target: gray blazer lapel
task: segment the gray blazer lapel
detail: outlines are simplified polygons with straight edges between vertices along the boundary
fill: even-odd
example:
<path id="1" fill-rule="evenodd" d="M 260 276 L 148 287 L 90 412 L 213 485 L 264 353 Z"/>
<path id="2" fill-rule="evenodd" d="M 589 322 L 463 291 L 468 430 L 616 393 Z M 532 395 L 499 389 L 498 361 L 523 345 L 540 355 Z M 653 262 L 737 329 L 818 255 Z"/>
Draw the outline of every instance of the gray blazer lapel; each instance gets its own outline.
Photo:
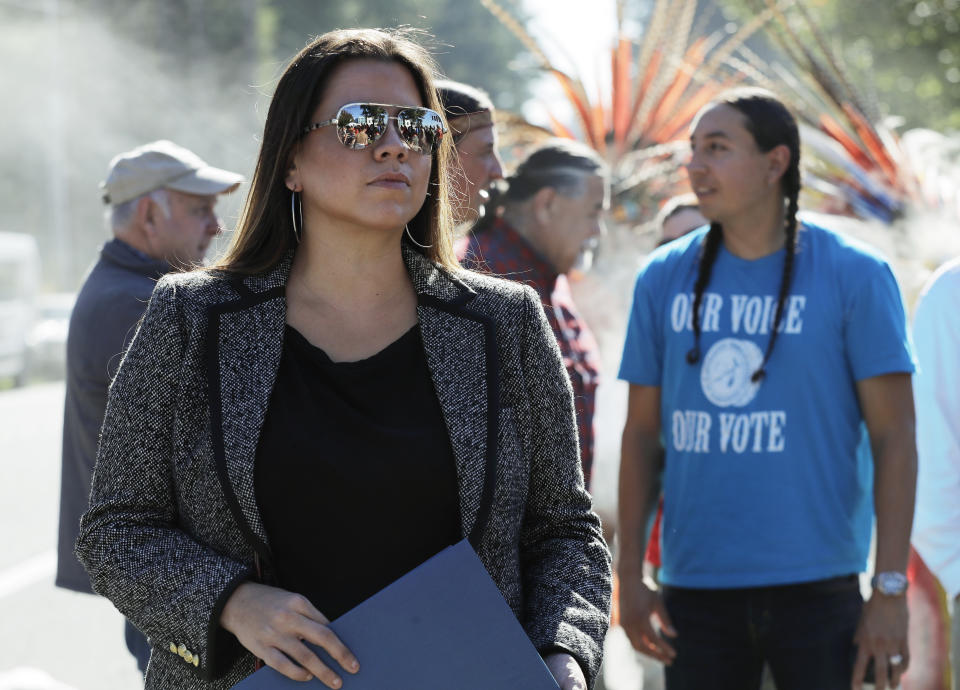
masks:
<path id="1" fill-rule="evenodd" d="M 208 325 L 208 381 L 210 385 L 212 438 L 217 469 L 221 484 L 235 518 L 250 542 L 263 558 L 269 558 L 268 539 L 256 501 L 254 485 L 254 464 L 257 444 L 281 359 L 285 316 L 284 282 L 289 268 L 289 261 L 263 277 L 254 277 L 232 283 L 240 294 L 240 299 L 211 306 Z"/>
<path id="2" fill-rule="evenodd" d="M 471 289 L 438 269 L 421 256 L 405 247 L 404 256 L 418 296 L 418 317 L 428 365 L 449 434 L 457 470 L 462 533 L 477 549 L 488 519 L 495 477 L 497 420 L 499 412 L 498 363 L 493 320 L 467 307 L 475 295 Z"/>
<path id="3" fill-rule="evenodd" d="M 454 317 L 427 303 L 418 308 L 420 327 L 428 364 L 449 435 L 457 468 L 462 533 L 469 536 L 475 525 L 482 498 L 486 449 L 488 403 L 486 386 L 485 339 L 482 325 L 463 318 Z"/>

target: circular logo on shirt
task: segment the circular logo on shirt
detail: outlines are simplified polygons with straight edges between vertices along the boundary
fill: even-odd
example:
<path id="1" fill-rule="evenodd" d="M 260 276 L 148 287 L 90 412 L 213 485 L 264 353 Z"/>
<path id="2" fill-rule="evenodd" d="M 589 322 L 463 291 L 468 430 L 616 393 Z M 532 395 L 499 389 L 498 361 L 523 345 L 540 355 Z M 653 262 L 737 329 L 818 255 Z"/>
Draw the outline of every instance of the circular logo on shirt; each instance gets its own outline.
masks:
<path id="1" fill-rule="evenodd" d="M 750 379 L 763 362 L 763 352 L 753 341 L 725 338 L 713 344 L 704 359 L 701 371 L 701 384 L 703 392 L 709 401 L 719 407 L 742 407 L 752 402 L 761 384 Z"/>

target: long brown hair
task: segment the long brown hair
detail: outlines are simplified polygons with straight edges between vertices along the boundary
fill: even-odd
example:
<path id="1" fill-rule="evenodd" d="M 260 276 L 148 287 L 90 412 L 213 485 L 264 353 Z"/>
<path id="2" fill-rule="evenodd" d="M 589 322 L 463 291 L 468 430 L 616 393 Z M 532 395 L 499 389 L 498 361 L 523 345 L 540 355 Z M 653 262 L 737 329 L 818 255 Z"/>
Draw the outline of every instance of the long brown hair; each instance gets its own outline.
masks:
<path id="1" fill-rule="evenodd" d="M 310 117 L 319 103 L 333 70 L 351 59 L 372 59 L 398 63 L 407 68 L 416 83 L 425 106 L 442 113 L 434 82 L 435 62 L 424 48 L 412 40 L 410 30 L 349 29 L 333 31 L 317 37 L 290 62 L 279 81 L 269 107 L 260 150 L 248 195 L 231 243 L 226 253 L 212 268 L 248 275 L 265 271 L 277 265 L 285 255 L 297 247 L 290 212 L 290 192 L 285 183 L 289 163 Z M 457 267 L 452 238 L 453 223 L 448 202 L 448 171 L 452 154 L 452 139 L 446 135 L 433 155 L 427 198 L 417 215 L 407 225 L 416 242 L 430 246 L 423 250 L 410 242 L 410 247 L 448 269 Z"/>

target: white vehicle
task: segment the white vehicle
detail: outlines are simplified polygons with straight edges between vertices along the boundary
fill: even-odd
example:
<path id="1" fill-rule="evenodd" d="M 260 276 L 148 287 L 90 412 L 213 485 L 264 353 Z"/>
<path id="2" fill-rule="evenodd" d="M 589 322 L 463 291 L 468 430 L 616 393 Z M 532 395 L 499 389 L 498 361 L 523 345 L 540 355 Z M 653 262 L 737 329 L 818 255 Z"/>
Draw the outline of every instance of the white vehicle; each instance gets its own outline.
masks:
<path id="1" fill-rule="evenodd" d="M 64 380 L 66 365 L 66 345 L 70 315 L 76 299 L 76 294 L 72 293 L 39 294 L 35 304 L 35 321 L 27 340 L 28 346 L 28 371 L 31 379 L 56 380 Z"/>
<path id="2" fill-rule="evenodd" d="M 34 238 L 25 234 L 0 232 L 0 379 L 12 378 L 15 386 L 23 385 L 26 379 L 28 344 L 28 338 L 34 325 L 35 315 L 35 301 L 40 281 L 40 259 L 38 246 Z"/>

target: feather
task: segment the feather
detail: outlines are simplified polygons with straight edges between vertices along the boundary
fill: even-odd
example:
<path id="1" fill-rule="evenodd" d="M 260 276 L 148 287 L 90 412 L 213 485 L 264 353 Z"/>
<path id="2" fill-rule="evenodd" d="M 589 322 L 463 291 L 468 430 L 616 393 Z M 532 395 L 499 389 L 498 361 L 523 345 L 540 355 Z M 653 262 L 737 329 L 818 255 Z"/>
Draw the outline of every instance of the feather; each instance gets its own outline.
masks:
<path id="1" fill-rule="evenodd" d="M 547 115 L 550 121 L 553 132 L 557 137 L 575 140 L 576 138 L 574 134 L 550 112 L 548 110 Z"/>
<path id="2" fill-rule="evenodd" d="M 481 4 L 496 18 L 521 41 L 525 48 L 537 58 L 544 69 L 552 69 L 552 63 L 533 37 L 527 31 L 509 12 L 493 0 L 480 0 Z"/>
<path id="3" fill-rule="evenodd" d="M 757 14 L 749 21 L 741 27 L 713 53 L 704 68 L 708 74 L 712 73 L 730 56 L 754 34 L 768 23 L 774 15 L 773 11 L 769 8 Z M 781 0 L 780 7 L 791 6 L 796 0 Z"/>
<path id="4" fill-rule="evenodd" d="M 891 184 L 902 190 L 899 180 L 896 167 L 887 152 L 883 144 L 876 135 L 873 128 L 856 108 L 849 104 L 845 104 L 844 111 L 864 145 L 871 158 L 884 173 Z"/>
<path id="5" fill-rule="evenodd" d="M 697 0 L 675 0 L 669 40 L 664 40 L 663 53 L 663 61 L 670 67 L 658 71 L 651 81 L 649 89 L 636 116 L 640 122 L 640 131 L 642 135 L 650 126 L 652 112 L 675 77 L 677 70 L 676 65 L 682 64 L 682 57 L 685 52 L 697 5 Z"/>
<path id="6" fill-rule="evenodd" d="M 556 77 L 564 91 L 567 98 L 574 107 L 580 119 L 581 125 L 584 130 L 584 135 L 595 149 L 596 146 L 592 109 L 582 85 L 558 69 L 551 69 L 550 72 Z"/>
<path id="7" fill-rule="evenodd" d="M 617 45 L 613 53 L 613 68 L 612 109 L 614 138 L 618 151 L 622 152 L 630 124 L 630 90 L 631 84 L 629 71 L 632 55 L 632 46 L 629 40 L 621 35 L 617 41 Z"/>
<path id="8" fill-rule="evenodd" d="M 858 91 L 846 74 L 846 70 L 839 55 L 835 54 L 829 47 L 824 39 L 822 32 L 812 18 L 803 3 L 797 3 L 796 7 L 830 67 L 834 76 L 844 90 L 848 102 L 852 103 L 860 112 L 867 113 L 868 109 Z M 870 118 L 879 120 L 877 112 L 870 112 Z"/>
<path id="9" fill-rule="evenodd" d="M 837 141 L 857 163 L 857 165 L 866 170 L 871 170 L 876 167 L 868 154 L 861 149 L 861 148 L 833 117 L 826 113 L 822 113 L 820 117 L 820 125 L 822 130 Z"/>
<path id="10" fill-rule="evenodd" d="M 650 62 L 655 59 L 660 60 L 656 55 L 659 51 L 660 36 L 665 33 L 668 13 L 672 4 L 671 0 L 655 0 L 651 13 L 651 18 L 640 45 L 640 50 L 636 64 L 636 75 L 632 100 L 637 106 L 631 111 L 634 118 L 647 92 L 651 75 Z"/>
<path id="11" fill-rule="evenodd" d="M 656 130 L 650 133 L 650 140 L 655 141 L 668 141 L 681 137 L 686 138 L 687 131 L 696 114 L 706 105 L 721 92 L 738 85 L 739 81 L 733 78 L 725 82 L 708 84 L 685 100 L 678 112 Z"/>

